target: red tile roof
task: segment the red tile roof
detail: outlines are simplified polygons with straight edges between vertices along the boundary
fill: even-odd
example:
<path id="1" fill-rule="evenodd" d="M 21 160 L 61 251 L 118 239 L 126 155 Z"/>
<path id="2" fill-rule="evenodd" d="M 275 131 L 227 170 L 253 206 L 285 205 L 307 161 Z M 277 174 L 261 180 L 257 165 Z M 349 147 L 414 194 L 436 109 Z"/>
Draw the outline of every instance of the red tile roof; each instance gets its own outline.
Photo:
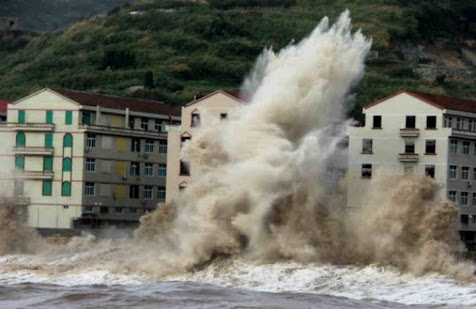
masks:
<path id="1" fill-rule="evenodd" d="M 7 112 L 7 105 L 11 103 L 13 103 L 13 101 L 6 100 L 2 99 L 0 99 L 0 114 L 6 114 Z"/>
<path id="2" fill-rule="evenodd" d="M 376 101 L 367 105 L 364 109 L 367 109 L 391 98 L 400 94 L 405 93 L 423 101 L 438 108 L 443 109 L 454 110 L 473 113 L 476 113 L 476 100 L 467 99 L 463 98 L 457 98 L 439 95 L 418 92 L 405 90 L 402 90 L 384 98 Z"/>
<path id="3" fill-rule="evenodd" d="M 167 115 L 180 116 L 180 110 L 172 107 L 159 101 L 141 99 L 108 95 L 95 93 L 53 88 L 51 90 L 81 105 L 94 106 L 98 106 L 106 108 L 124 109 L 129 108 L 129 110 L 134 111 L 147 113 L 162 114 Z"/>

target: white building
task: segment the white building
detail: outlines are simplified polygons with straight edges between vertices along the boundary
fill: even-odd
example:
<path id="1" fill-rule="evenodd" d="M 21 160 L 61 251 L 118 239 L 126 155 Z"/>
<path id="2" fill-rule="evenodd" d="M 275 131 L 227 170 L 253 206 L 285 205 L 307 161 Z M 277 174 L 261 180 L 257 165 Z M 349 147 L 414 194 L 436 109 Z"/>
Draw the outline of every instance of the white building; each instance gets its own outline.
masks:
<path id="1" fill-rule="evenodd" d="M 459 204 L 460 211 L 458 228 L 463 239 L 468 243 L 475 243 L 476 219 L 476 101 L 408 91 L 401 91 L 364 107 L 365 127 L 354 127 L 349 129 L 349 157 L 348 172 L 350 180 L 348 186 L 348 207 L 358 207 L 362 204 L 361 195 L 376 169 L 385 168 L 398 174 L 411 173 L 432 177 L 442 184 L 441 196 Z"/>

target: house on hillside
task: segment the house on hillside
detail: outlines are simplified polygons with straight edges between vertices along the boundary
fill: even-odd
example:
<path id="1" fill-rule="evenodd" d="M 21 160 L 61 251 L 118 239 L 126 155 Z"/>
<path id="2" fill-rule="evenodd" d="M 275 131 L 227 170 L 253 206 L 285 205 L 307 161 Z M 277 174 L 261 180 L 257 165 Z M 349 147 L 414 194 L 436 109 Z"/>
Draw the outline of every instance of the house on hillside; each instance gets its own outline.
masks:
<path id="1" fill-rule="evenodd" d="M 443 185 L 440 192 L 442 198 L 450 200 L 459 205 L 458 229 L 462 239 L 472 248 L 476 246 L 476 101 L 409 91 L 401 91 L 366 106 L 363 111 L 365 115 L 365 126 L 350 128 L 348 133 L 349 137 L 349 156 L 348 171 L 350 178 L 347 190 L 348 207 L 358 207 L 364 203 L 361 199 L 362 193 L 377 169 L 382 168 L 393 171 L 398 174 L 414 173 L 434 178 Z"/>
<path id="2" fill-rule="evenodd" d="M 181 148 L 184 143 L 192 139 L 195 133 L 205 124 L 215 120 L 226 121 L 228 117 L 228 113 L 233 109 L 239 108 L 245 104 L 236 93 L 227 92 L 219 90 L 193 101 L 182 107 L 181 115 L 182 123 L 180 126 L 167 126 L 168 135 L 167 174 L 166 201 L 169 202 L 173 200 L 192 182 L 198 177 L 197 173 L 191 165 L 181 155 Z"/>
<path id="3" fill-rule="evenodd" d="M 41 229 L 97 228 L 109 225 L 128 227 L 136 226 L 141 215 L 155 209 L 157 203 L 165 200 L 165 176 L 163 170 L 166 163 L 167 143 L 166 125 L 181 122 L 178 110 L 160 102 L 61 89 L 46 88 L 8 105 L 8 122 L 0 124 L 0 135 L 6 147 L 3 154 L 7 161 L 5 167 L 11 175 L 1 177 L 0 182 L 6 185 L 12 183 L 12 194 L 16 202 L 23 207 L 25 221 L 29 226 Z"/>
<path id="4" fill-rule="evenodd" d="M 17 17 L 1 17 L 0 15 L 0 31 L 14 30 L 18 30 L 20 29 L 19 18 Z"/>

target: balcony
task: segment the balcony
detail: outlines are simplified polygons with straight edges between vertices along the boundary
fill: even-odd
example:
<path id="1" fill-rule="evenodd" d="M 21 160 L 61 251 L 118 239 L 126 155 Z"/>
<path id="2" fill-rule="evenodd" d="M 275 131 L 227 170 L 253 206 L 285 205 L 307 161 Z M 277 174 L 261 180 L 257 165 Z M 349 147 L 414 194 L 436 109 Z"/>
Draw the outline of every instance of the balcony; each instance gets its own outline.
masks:
<path id="1" fill-rule="evenodd" d="M 14 147 L 13 150 L 15 154 L 22 155 L 28 155 L 45 156 L 49 156 L 54 154 L 54 148 L 36 147 Z"/>
<path id="2" fill-rule="evenodd" d="M 400 136 L 406 138 L 415 138 L 419 137 L 419 129 L 417 128 L 401 128 L 400 131 Z"/>
<path id="3" fill-rule="evenodd" d="M 13 131 L 34 132 L 53 132 L 55 128 L 55 124 L 41 123 L 0 123 L 0 131 Z"/>
<path id="4" fill-rule="evenodd" d="M 49 180 L 53 179 L 54 174 L 53 171 L 15 171 L 15 177 L 19 179 L 32 179 L 45 180 Z"/>
<path id="5" fill-rule="evenodd" d="M 165 134 L 165 132 L 161 132 L 152 130 L 143 130 L 135 129 L 120 127 L 105 126 L 101 125 L 87 124 L 79 124 L 79 129 L 82 129 L 88 132 L 103 134 L 107 134 L 121 136 L 126 136 L 149 137 L 153 138 Z"/>
<path id="6" fill-rule="evenodd" d="M 452 128 L 451 131 L 451 136 L 467 138 L 476 138 L 476 133 L 475 131 L 463 130 L 456 129 Z"/>
<path id="7" fill-rule="evenodd" d="M 419 155 L 416 153 L 400 153 L 399 156 L 399 160 L 400 162 L 409 163 L 414 163 L 418 162 L 419 158 Z"/>

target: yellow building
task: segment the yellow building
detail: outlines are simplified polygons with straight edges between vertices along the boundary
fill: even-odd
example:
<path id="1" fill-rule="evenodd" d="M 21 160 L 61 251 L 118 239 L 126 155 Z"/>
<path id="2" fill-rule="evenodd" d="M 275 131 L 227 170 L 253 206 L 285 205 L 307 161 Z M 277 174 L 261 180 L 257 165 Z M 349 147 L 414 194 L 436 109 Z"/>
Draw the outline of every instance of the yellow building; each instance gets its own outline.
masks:
<path id="1" fill-rule="evenodd" d="M 244 102 L 240 100 L 236 94 L 219 90 L 201 98 L 193 101 L 182 107 L 182 125 L 178 126 L 167 126 L 168 136 L 167 169 L 166 201 L 169 202 L 176 198 L 181 190 L 185 189 L 198 175 L 194 171 L 194 167 L 184 160 L 181 153 L 181 145 L 192 138 L 201 125 L 211 122 L 216 119 L 225 120 L 227 119 L 229 111 L 242 106 Z"/>
<path id="2" fill-rule="evenodd" d="M 7 115 L 8 121 L 0 126 L 3 149 L 4 166 L 9 175 L 3 175 L 1 181 L 5 186 L 14 183 L 12 193 L 17 203 L 23 205 L 22 215 L 29 226 L 47 229 L 67 229 L 75 227 L 132 226 L 136 225 L 140 216 L 156 207 L 157 203 L 165 201 L 165 186 L 167 143 L 166 125 L 180 122 L 179 111 L 161 102 L 105 95 L 60 89 L 50 89 L 46 88 L 9 105 Z"/>

